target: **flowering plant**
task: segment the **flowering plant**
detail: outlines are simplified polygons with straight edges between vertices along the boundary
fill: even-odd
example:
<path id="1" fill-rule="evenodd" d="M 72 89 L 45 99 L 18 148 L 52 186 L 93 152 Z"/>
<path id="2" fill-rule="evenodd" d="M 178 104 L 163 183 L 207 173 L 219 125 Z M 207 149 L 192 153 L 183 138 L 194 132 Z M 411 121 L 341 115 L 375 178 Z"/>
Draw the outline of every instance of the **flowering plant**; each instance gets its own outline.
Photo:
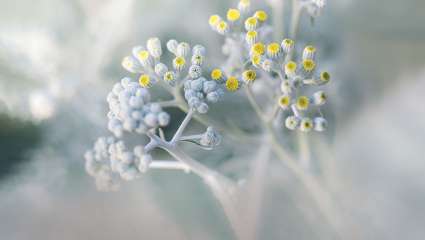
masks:
<path id="1" fill-rule="evenodd" d="M 305 143 L 306 133 L 313 131 L 323 132 L 328 125 L 321 110 L 327 100 L 327 96 L 321 88 L 330 81 L 330 74 L 325 71 L 318 71 L 317 50 L 313 45 L 306 45 L 300 53 L 295 42 L 295 37 L 300 15 L 304 9 L 313 18 L 319 16 L 326 3 L 322 0 L 293 0 L 293 14 L 289 38 L 283 38 L 275 33 L 281 31 L 281 19 L 273 22 L 274 26 L 270 25 L 269 15 L 263 10 L 252 11 L 250 0 L 241 0 L 236 8 L 228 10 L 226 16 L 213 15 L 207 20 L 212 30 L 223 36 L 225 40 L 223 51 L 227 58 L 223 65 L 205 73 L 206 49 L 201 45 L 190 46 L 187 42 L 179 42 L 173 39 L 166 42 L 166 48 L 172 55 L 172 63 L 167 66 L 162 60 L 163 51 L 161 41 L 157 38 L 149 38 L 145 46 L 133 47 L 132 54 L 123 59 L 122 66 L 131 73 L 137 75 L 138 82 L 126 77 L 114 85 L 107 97 L 109 106 L 108 119 L 108 128 L 114 136 L 98 138 L 92 149 L 85 154 L 87 172 L 94 177 L 99 188 L 105 190 L 117 190 L 119 179 L 130 180 L 136 179 L 149 169 L 175 169 L 196 174 L 204 180 L 221 204 L 236 237 L 240 239 L 248 239 L 248 233 L 241 231 L 247 226 L 238 208 L 240 192 L 244 191 L 246 185 L 211 168 L 192 158 L 181 146 L 186 143 L 194 144 L 205 150 L 212 150 L 222 141 L 221 133 L 231 134 L 234 132 L 222 126 L 216 126 L 208 115 L 209 109 L 226 95 L 239 96 L 239 92 L 244 93 L 260 121 L 263 137 L 259 137 L 300 181 L 316 202 L 321 213 L 338 232 L 340 227 L 338 217 L 329 194 L 320 184 L 319 180 L 308 168 L 304 168 L 296 158 L 294 151 L 286 148 L 282 141 L 283 136 L 290 130 L 298 131 L 301 151 Z M 186 113 L 185 117 L 171 139 L 166 139 L 163 129 L 174 119 L 165 109 L 175 107 Z M 141 134 L 150 139 L 147 144 L 129 147 L 123 139 L 128 134 Z M 206 126 L 205 132 L 191 135 L 184 134 L 193 117 Z M 162 88 L 173 97 L 170 101 L 157 101 L 151 95 L 149 88 Z M 154 159 L 152 152 L 159 148 L 165 150 L 173 159 L 168 161 Z M 279 4 L 283 2 L 271 0 L 271 4 Z M 263 101 L 258 101 L 260 95 Z"/>

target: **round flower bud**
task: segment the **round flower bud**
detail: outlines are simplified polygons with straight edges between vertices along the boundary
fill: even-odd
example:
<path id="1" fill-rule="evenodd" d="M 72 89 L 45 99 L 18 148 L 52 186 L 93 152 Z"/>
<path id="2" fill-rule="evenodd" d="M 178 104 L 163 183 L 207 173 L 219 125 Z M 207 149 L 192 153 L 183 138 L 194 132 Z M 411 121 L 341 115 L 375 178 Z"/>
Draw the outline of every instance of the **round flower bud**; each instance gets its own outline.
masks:
<path id="1" fill-rule="evenodd" d="M 177 50 L 178 42 L 176 40 L 172 39 L 168 41 L 166 45 L 168 50 L 175 55 L 177 55 Z"/>
<path id="2" fill-rule="evenodd" d="M 214 103 L 218 102 L 219 98 L 220 98 L 220 94 L 217 92 L 216 91 L 208 93 L 206 97 L 207 101 L 212 102 L 210 103 Z"/>
<path id="3" fill-rule="evenodd" d="M 142 71 L 143 70 L 141 65 L 139 63 L 135 58 L 131 56 L 126 56 L 128 57 L 124 57 L 121 64 L 122 64 L 123 68 L 132 73 L 138 73 Z"/>
<path id="4" fill-rule="evenodd" d="M 250 7 L 250 0 L 240 0 L 238 4 L 238 9 L 242 12 L 248 12 L 248 11 Z"/>
<path id="5" fill-rule="evenodd" d="M 133 151 L 134 151 L 135 156 L 140 157 L 144 154 L 144 147 L 141 145 L 137 145 L 139 146 L 135 146 Z"/>
<path id="6" fill-rule="evenodd" d="M 138 170 L 143 173 L 147 171 L 149 168 L 149 166 L 153 159 L 151 155 L 150 154 L 146 154 L 142 156 L 141 155 L 140 160 L 138 166 Z"/>
<path id="7" fill-rule="evenodd" d="M 283 109 L 288 109 L 291 103 L 291 99 L 289 95 L 283 95 L 279 97 L 278 102 L 279 106 Z"/>
<path id="8" fill-rule="evenodd" d="M 263 22 L 267 20 L 268 16 L 266 12 L 261 10 L 257 11 L 256 11 L 254 15 L 254 17 L 256 17 L 259 21 Z"/>
<path id="9" fill-rule="evenodd" d="M 142 66 L 147 67 L 152 67 L 154 62 L 151 55 L 150 55 L 149 51 L 145 50 L 144 48 L 140 46 L 137 46 L 133 48 L 133 54 L 140 62 Z"/>
<path id="10" fill-rule="evenodd" d="M 158 119 L 156 115 L 157 114 L 152 113 L 148 113 L 144 118 L 144 121 L 147 126 L 154 128 L 158 126 Z"/>
<path id="11" fill-rule="evenodd" d="M 202 68 L 200 66 L 196 65 L 191 65 L 193 66 L 190 66 L 188 73 L 191 78 L 194 79 L 199 78 L 202 74 Z"/>
<path id="12" fill-rule="evenodd" d="M 214 69 L 211 73 L 211 78 L 216 81 L 219 82 L 222 80 L 223 80 L 223 74 L 221 70 L 219 69 Z"/>
<path id="13" fill-rule="evenodd" d="M 243 80 L 247 83 L 253 82 L 256 78 L 256 72 L 253 70 L 247 70 L 242 73 Z"/>
<path id="14" fill-rule="evenodd" d="M 209 20 L 209 24 L 211 27 L 211 28 L 215 30 L 217 26 L 220 22 L 221 21 L 221 17 L 217 15 L 214 15 L 210 16 Z"/>
<path id="15" fill-rule="evenodd" d="M 240 16 L 241 15 L 239 10 L 235 9 L 229 9 L 227 13 L 227 20 L 231 22 L 235 22 L 235 21 L 239 20 Z"/>
<path id="16" fill-rule="evenodd" d="M 189 55 L 191 48 L 190 50 L 190 46 L 189 44 L 185 42 L 182 42 L 178 44 L 177 48 L 176 52 L 177 50 L 177 56 L 179 57 L 183 57 L 183 58 Z"/>
<path id="17" fill-rule="evenodd" d="M 327 128 L 327 123 L 326 119 L 325 119 L 322 117 L 317 117 L 315 118 L 314 119 L 314 129 L 317 131 L 321 132 L 326 130 Z"/>
<path id="18" fill-rule="evenodd" d="M 248 31 L 252 31 L 256 29 L 257 28 L 258 20 L 258 19 L 254 17 L 250 17 L 246 19 L 245 24 L 245 29 Z"/>
<path id="19" fill-rule="evenodd" d="M 296 108 L 299 110 L 304 110 L 308 109 L 310 102 L 309 98 L 305 96 L 301 96 L 297 98 L 296 103 Z"/>
<path id="20" fill-rule="evenodd" d="M 150 54 L 155 58 L 159 58 L 162 54 L 161 42 L 160 41 L 158 38 L 149 38 L 147 42 L 147 48 Z"/>
<path id="21" fill-rule="evenodd" d="M 314 60 L 316 52 L 316 48 L 314 46 L 308 45 L 310 46 L 306 46 L 303 51 L 302 59 L 304 60 L 309 59 Z"/>
<path id="22" fill-rule="evenodd" d="M 192 81 L 191 82 L 190 86 L 192 90 L 197 91 L 202 91 L 203 87 L 203 83 L 206 81 L 205 78 L 201 78 L 203 77 L 196 79 Z"/>
<path id="23" fill-rule="evenodd" d="M 251 45 L 255 44 L 257 41 L 258 35 L 257 31 L 251 30 L 253 31 L 248 31 L 246 34 L 245 39 L 248 44 Z"/>
<path id="24" fill-rule="evenodd" d="M 288 61 L 284 66 L 284 70 L 286 75 L 289 77 L 294 77 L 296 75 L 297 65 L 294 61 Z"/>
<path id="25" fill-rule="evenodd" d="M 198 65 L 199 66 L 203 64 L 203 56 L 201 55 L 193 55 L 191 59 L 191 63 L 194 65 Z"/>
<path id="26" fill-rule="evenodd" d="M 175 73 L 171 71 L 169 71 L 165 73 L 163 77 L 164 81 L 171 85 L 174 85 L 175 81 Z"/>
<path id="27" fill-rule="evenodd" d="M 320 106 L 325 104 L 327 99 L 327 98 L 326 94 L 322 91 L 319 91 L 313 94 L 313 100 L 314 104 Z"/>
<path id="28" fill-rule="evenodd" d="M 205 93 L 209 93 L 217 89 L 217 83 L 213 81 L 204 81 L 203 84 L 203 92 Z"/>
<path id="29" fill-rule="evenodd" d="M 155 72 L 158 76 L 163 77 L 166 72 L 168 71 L 168 67 L 163 63 L 160 63 L 156 64 L 155 68 Z"/>
<path id="30" fill-rule="evenodd" d="M 121 154 L 121 161 L 127 164 L 129 164 L 133 163 L 134 159 L 134 157 L 133 153 L 129 152 L 125 152 Z"/>
<path id="31" fill-rule="evenodd" d="M 272 70 L 273 65 L 273 61 L 269 59 L 264 59 L 261 64 L 261 66 L 264 71 L 269 72 Z"/>
<path id="32" fill-rule="evenodd" d="M 136 128 L 137 124 L 137 123 L 134 119 L 128 118 L 129 119 L 125 119 L 125 121 L 123 123 L 123 128 L 127 131 L 132 131 Z"/>
<path id="33" fill-rule="evenodd" d="M 228 78 L 225 83 L 225 86 L 228 91 L 233 92 L 239 89 L 240 86 L 239 81 L 236 77 L 231 76 L 231 77 Z"/>
<path id="34" fill-rule="evenodd" d="M 201 102 L 197 108 L 196 108 L 199 113 L 203 114 L 207 113 L 209 108 L 207 104 L 203 102 L 202 103 Z"/>
<path id="35" fill-rule="evenodd" d="M 140 86 L 142 86 L 144 88 L 149 88 L 151 85 L 151 81 L 150 76 L 146 74 L 142 74 L 139 78 L 139 82 Z"/>
<path id="36" fill-rule="evenodd" d="M 195 45 L 192 50 L 192 54 L 195 55 L 205 56 L 206 52 L 206 48 L 204 46 L 200 45 Z"/>
<path id="37" fill-rule="evenodd" d="M 302 63 L 303 69 L 303 71 L 308 74 L 312 72 L 315 68 L 316 66 L 315 62 L 311 59 L 305 59 L 305 61 L 304 59 Z"/>
<path id="38" fill-rule="evenodd" d="M 220 21 L 216 27 L 216 31 L 219 33 L 223 35 L 228 32 L 229 28 L 227 23 L 224 21 Z"/>
<path id="39" fill-rule="evenodd" d="M 137 169 L 133 168 L 135 167 L 130 167 L 125 171 L 120 173 L 121 178 L 127 181 L 131 181 L 137 178 L 138 177 L 138 173 Z"/>
<path id="40" fill-rule="evenodd" d="M 186 62 L 184 58 L 180 56 L 178 57 L 176 57 L 173 61 L 173 66 L 177 71 L 181 71 L 185 66 Z"/>
<path id="41" fill-rule="evenodd" d="M 161 127 L 167 126 L 168 125 L 170 121 L 170 117 L 168 113 L 164 112 L 162 112 L 158 114 L 158 122 Z"/>
<path id="42" fill-rule="evenodd" d="M 284 52 L 288 54 L 289 53 L 294 49 L 294 41 L 291 39 L 284 39 L 281 44 L 281 46 Z"/>
<path id="43" fill-rule="evenodd" d="M 253 44 L 250 50 L 250 54 L 253 55 L 263 55 L 265 52 L 265 45 L 263 43 L 259 42 L 254 44 Z"/>
<path id="44" fill-rule="evenodd" d="M 322 85 L 327 84 L 330 80 L 331 77 L 329 73 L 325 71 L 323 72 L 321 72 L 319 79 L 319 83 L 317 84 Z"/>
<path id="45" fill-rule="evenodd" d="M 189 99 L 188 102 L 189 106 L 195 108 L 197 108 L 201 103 L 200 99 L 196 97 L 193 97 Z"/>
<path id="46" fill-rule="evenodd" d="M 281 48 L 279 44 L 277 43 L 272 43 L 267 46 L 267 55 L 272 58 L 276 58 L 280 55 L 281 51 Z"/>
<path id="47" fill-rule="evenodd" d="M 300 124 L 300 130 L 304 132 L 309 132 L 313 127 L 313 121 L 309 118 L 302 118 Z"/>
<path id="48" fill-rule="evenodd" d="M 288 129 L 293 130 L 297 129 L 298 126 L 300 121 L 298 117 L 294 116 L 288 116 L 285 121 L 285 125 Z"/>

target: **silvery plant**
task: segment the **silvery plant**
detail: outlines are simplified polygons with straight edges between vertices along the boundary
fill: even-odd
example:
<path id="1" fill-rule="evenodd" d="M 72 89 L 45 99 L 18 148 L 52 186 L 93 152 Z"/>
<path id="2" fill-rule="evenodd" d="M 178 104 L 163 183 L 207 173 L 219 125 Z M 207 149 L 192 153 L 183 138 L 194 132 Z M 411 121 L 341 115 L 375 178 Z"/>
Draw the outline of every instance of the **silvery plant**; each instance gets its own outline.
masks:
<path id="1" fill-rule="evenodd" d="M 330 82 L 330 73 L 320 67 L 317 60 L 319 50 L 312 44 L 299 46 L 296 37 L 300 16 L 318 18 L 326 5 L 324 0 L 293 0 L 290 28 L 286 36 L 283 30 L 283 18 L 279 19 L 263 10 L 254 9 L 249 0 L 241 0 L 235 8 L 229 8 L 224 16 L 217 14 L 211 15 L 205 24 L 224 38 L 223 53 L 226 57 L 221 66 L 207 68 L 207 49 L 199 44 L 193 45 L 173 39 L 163 42 L 155 37 L 147 39 L 146 44 L 134 47 L 129 55 L 123 58 L 121 66 L 130 73 L 114 85 L 106 98 L 109 108 L 107 126 L 112 135 L 98 138 L 91 149 L 85 153 L 86 171 L 94 178 L 99 190 L 117 190 L 121 181 L 135 180 L 151 169 L 178 170 L 199 176 L 210 189 L 222 207 L 236 239 L 255 239 L 240 207 L 248 179 L 233 179 L 191 157 L 191 153 L 184 150 L 183 145 L 190 144 L 199 147 L 199 151 L 213 151 L 224 139 L 232 138 L 233 131 L 227 131 L 226 127 L 209 124 L 214 123 L 208 115 L 210 108 L 220 108 L 223 104 L 223 98 L 245 98 L 257 116 L 256 120 L 262 128 L 261 135 L 254 137 L 269 147 L 271 152 L 297 179 L 315 203 L 324 220 L 333 228 L 336 236 L 341 237 L 344 226 L 332 197 L 316 172 L 305 166 L 305 161 L 296 157 L 304 154 L 296 151 L 305 151 L 306 139 L 313 131 L 322 134 L 329 125 L 322 111 L 328 101 L 323 87 Z M 130 145 L 126 140 L 128 135 L 144 135 L 149 141 L 145 144 Z M 195 121 L 204 125 L 204 131 L 194 134 L 186 134 L 188 126 Z M 170 95 L 171 100 L 162 101 L 154 96 L 152 89 L 162 89 Z M 177 108 L 186 114 L 184 119 L 178 123 L 169 112 L 169 108 Z M 170 123 L 180 125 L 168 140 L 163 131 Z M 154 152 L 163 149 L 170 157 L 169 161 L 156 159 Z M 302 140 L 297 142 L 300 146 L 295 148 L 288 147 L 287 138 L 297 136 Z M 274 8 L 282 7 L 283 1 L 271 0 L 270 5 Z M 172 56 L 170 62 L 163 61 L 165 52 Z"/>

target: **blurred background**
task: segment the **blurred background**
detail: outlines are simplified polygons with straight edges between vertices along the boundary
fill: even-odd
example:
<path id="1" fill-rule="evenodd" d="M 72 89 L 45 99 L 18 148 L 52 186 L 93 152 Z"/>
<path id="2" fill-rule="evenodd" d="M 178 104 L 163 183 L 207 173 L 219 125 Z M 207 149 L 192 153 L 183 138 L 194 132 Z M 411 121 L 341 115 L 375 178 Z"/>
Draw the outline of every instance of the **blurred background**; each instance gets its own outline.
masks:
<path id="1" fill-rule="evenodd" d="M 209 28 L 207 21 L 210 15 L 216 13 L 222 14 L 237 1 L 179 0 L 0 0 L 0 240 L 51 239 L 231 239 L 231 234 L 224 217 L 208 190 L 196 176 L 175 172 L 151 171 L 139 180 L 123 184 L 118 192 L 106 193 L 96 191 L 94 182 L 84 171 L 83 154 L 98 136 L 106 134 L 106 95 L 114 83 L 127 74 L 121 67 L 121 59 L 130 52 L 132 46 L 143 43 L 151 36 L 203 44 L 207 46 L 210 64 L 220 64 L 222 39 Z M 327 67 L 333 74 L 332 85 L 327 89 L 331 96 L 332 129 L 326 133 L 329 140 L 331 157 L 335 159 L 338 179 L 334 184 L 340 189 L 338 199 L 361 239 L 425 239 L 425 155 L 423 150 L 425 141 L 425 93 L 425 30 L 423 26 L 425 2 L 421 0 L 398 1 L 344 0 L 329 0 L 323 15 L 316 20 L 313 26 L 305 15 L 301 23 L 300 42 L 311 42 L 318 46 L 322 66 Z M 320 219 L 308 210 L 311 219 L 304 219 L 298 211 L 296 199 L 279 191 L 282 180 L 286 181 L 285 172 L 277 162 L 270 167 L 261 217 L 260 231 L 264 239 L 329 239 L 321 231 Z M 219 169 L 232 168 L 225 163 L 234 153 L 227 147 L 222 147 L 220 154 L 214 153 L 204 160 L 206 164 Z M 270 9 L 265 1 L 253 1 L 255 7 Z M 230 111 L 223 104 L 220 112 Z"/>

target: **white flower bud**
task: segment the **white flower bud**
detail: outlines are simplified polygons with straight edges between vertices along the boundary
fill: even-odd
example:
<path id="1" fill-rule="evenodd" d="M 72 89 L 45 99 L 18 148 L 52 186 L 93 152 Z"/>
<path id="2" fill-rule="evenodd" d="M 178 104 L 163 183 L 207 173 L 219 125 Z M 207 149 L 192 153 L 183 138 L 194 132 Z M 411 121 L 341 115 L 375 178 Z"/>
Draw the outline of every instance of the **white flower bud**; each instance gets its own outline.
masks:
<path id="1" fill-rule="evenodd" d="M 203 92 L 205 93 L 209 93 L 215 91 L 217 88 L 217 83 L 214 81 L 205 81 L 203 84 Z"/>
<path id="2" fill-rule="evenodd" d="M 192 81 L 191 82 L 191 89 L 195 91 L 202 91 L 204 80 L 205 82 L 205 78 L 200 78 L 196 79 Z"/>
<path id="3" fill-rule="evenodd" d="M 203 102 L 197 107 L 197 111 L 202 114 L 203 114 L 207 113 L 209 108 L 207 104 Z"/>
<path id="4" fill-rule="evenodd" d="M 167 49 L 172 53 L 176 55 L 177 55 L 177 50 L 178 42 L 176 40 L 172 39 L 168 41 L 166 45 L 167 45 Z"/>
<path id="5" fill-rule="evenodd" d="M 211 92 L 207 94 L 206 98 L 209 102 L 214 103 L 218 102 L 219 98 L 220 98 L 220 94 L 218 92 L 214 91 L 215 92 Z"/>
<path id="6" fill-rule="evenodd" d="M 156 64 L 155 68 L 155 72 L 158 76 L 163 77 L 166 72 L 168 71 L 168 67 L 163 63 L 160 63 Z"/>
<path id="7" fill-rule="evenodd" d="M 189 71 L 188 73 L 191 78 L 194 79 L 199 78 L 202 74 L 202 68 L 200 66 L 196 65 L 192 65 L 191 67 L 190 65 Z"/>
<path id="8" fill-rule="evenodd" d="M 160 126 L 163 127 L 168 125 L 170 121 L 170 117 L 168 113 L 164 112 L 162 112 L 158 114 L 158 121 Z"/>
<path id="9" fill-rule="evenodd" d="M 298 117 L 294 116 L 290 116 L 286 118 L 285 122 L 285 126 L 289 129 L 291 130 L 295 130 L 298 126 L 300 121 Z"/>
<path id="10" fill-rule="evenodd" d="M 141 145 L 137 145 L 139 146 L 135 146 L 133 151 L 134 151 L 135 156 L 140 157 L 144 154 L 144 147 Z"/>
<path id="11" fill-rule="evenodd" d="M 152 113 L 148 113 L 144 118 L 144 121 L 147 126 L 152 127 L 154 128 L 158 126 L 158 119 L 156 115 L 157 114 Z"/>
<path id="12" fill-rule="evenodd" d="M 131 131 L 135 129 L 137 125 L 137 122 L 133 119 L 129 118 L 125 120 L 123 124 L 123 128 L 127 131 Z"/>
<path id="13" fill-rule="evenodd" d="M 121 178 L 127 181 L 130 181 L 136 179 L 138 177 L 138 173 L 137 169 L 133 167 L 129 167 L 126 171 L 122 172 L 120 172 L 120 174 Z"/>
<path id="14" fill-rule="evenodd" d="M 157 38 L 149 38 L 147 42 L 147 48 L 149 52 L 153 57 L 158 58 L 162 55 L 162 51 L 161 44 L 160 40 Z"/>
<path id="15" fill-rule="evenodd" d="M 152 156 L 150 154 L 146 154 L 144 155 L 140 158 L 140 160 L 138 166 L 138 170 L 143 173 L 147 171 L 151 162 L 152 162 Z"/>
<path id="16" fill-rule="evenodd" d="M 125 57 L 124 57 L 121 64 L 122 64 L 123 68 L 132 73 L 139 73 L 143 70 L 141 65 L 137 59 L 131 56 L 127 56 Z"/>
<path id="17" fill-rule="evenodd" d="M 320 106 L 325 104 L 327 99 L 327 98 L 326 94 L 322 91 L 319 91 L 313 94 L 313 100 L 314 104 Z"/>
<path id="18" fill-rule="evenodd" d="M 129 152 L 124 152 L 123 154 L 122 152 L 121 158 L 122 162 L 127 163 L 125 164 L 129 164 L 133 163 L 134 159 L 134 157 L 133 153 Z"/>
<path id="19" fill-rule="evenodd" d="M 197 44 L 199 45 L 195 45 L 192 50 L 192 54 L 195 55 L 205 56 L 206 52 L 206 48 L 204 46 Z"/>
<path id="20" fill-rule="evenodd" d="M 190 51 L 190 45 L 188 43 L 182 42 L 178 44 L 176 51 L 177 54 L 176 55 L 180 57 L 185 57 L 189 55 Z"/>
<path id="21" fill-rule="evenodd" d="M 309 132 L 313 127 L 313 121 L 309 118 L 302 118 L 300 124 L 300 130 L 304 132 Z"/>
<path id="22" fill-rule="evenodd" d="M 321 132 L 326 130 L 327 128 L 327 123 L 326 119 L 325 119 L 322 117 L 317 117 L 315 118 L 314 119 L 314 129 L 317 131 Z"/>
<path id="23" fill-rule="evenodd" d="M 201 103 L 200 99 L 196 97 L 193 97 L 189 99 L 188 102 L 189 106 L 192 107 L 197 108 Z"/>

